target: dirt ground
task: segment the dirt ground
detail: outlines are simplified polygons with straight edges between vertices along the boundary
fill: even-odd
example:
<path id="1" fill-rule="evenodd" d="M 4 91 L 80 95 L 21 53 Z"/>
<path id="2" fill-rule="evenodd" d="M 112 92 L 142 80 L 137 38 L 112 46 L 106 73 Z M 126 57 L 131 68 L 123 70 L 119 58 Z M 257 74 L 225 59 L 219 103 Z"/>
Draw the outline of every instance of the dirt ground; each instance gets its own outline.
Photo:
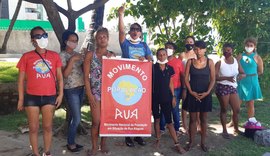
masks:
<path id="1" fill-rule="evenodd" d="M 97 156 L 107 155 L 114 156 L 152 156 L 172 156 L 179 155 L 173 148 L 174 144 L 167 131 L 161 138 L 161 146 L 159 150 L 154 147 L 155 137 L 145 138 L 147 145 L 143 146 L 136 144 L 136 146 L 131 148 L 126 146 L 124 142 L 124 138 L 120 137 L 112 137 L 108 138 L 107 143 L 110 151 L 108 154 L 98 153 Z M 18 131 L 19 132 L 12 132 L 0 131 L 0 156 L 26 156 L 31 153 L 29 145 L 28 134 L 22 134 Z M 65 136 L 60 134 L 56 137 L 53 137 L 53 142 L 51 152 L 54 156 L 87 156 L 86 151 L 91 148 L 90 139 L 90 135 L 77 135 L 77 143 L 84 145 L 84 149 L 78 153 L 73 153 L 69 152 L 66 148 L 66 140 Z M 214 124 L 209 121 L 207 136 L 207 145 L 210 151 L 216 149 L 221 148 L 224 144 L 228 143 L 229 140 L 223 138 L 220 134 L 222 132 L 222 128 L 220 124 Z M 203 152 L 199 146 L 200 140 L 200 136 L 197 134 L 196 139 L 197 146 L 193 148 L 189 151 L 181 155 L 186 156 L 203 156 L 208 154 Z M 188 135 L 183 135 L 179 137 L 179 139 L 182 146 L 186 145 L 188 141 Z M 42 150 L 42 131 L 39 137 L 41 152 Z M 213 116 L 218 117 L 217 113 L 211 112 L 213 113 L 209 113 L 209 117 Z M 228 128 L 228 132 L 231 134 L 233 133 L 233 128 Z M 233 135 L 232 134 L 230 139 L 237 139 Z"/>

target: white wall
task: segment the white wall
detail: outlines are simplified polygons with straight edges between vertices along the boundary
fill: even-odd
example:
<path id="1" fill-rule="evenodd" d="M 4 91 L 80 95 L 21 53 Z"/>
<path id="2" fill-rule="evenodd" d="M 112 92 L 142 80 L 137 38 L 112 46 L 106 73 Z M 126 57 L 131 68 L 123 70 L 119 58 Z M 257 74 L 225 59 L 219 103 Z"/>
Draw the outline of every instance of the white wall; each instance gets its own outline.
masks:
<path id="1" fill-rule="evenodd" d="M 17 31 L 13 30 L 9 39 L 7 46 L 7 53 L 12 54 L 22 54 L 33 49 L 33 47 L 30 40 L 30 31 Z M 118 32 L 111 32 L 110 35 L 108 50 L 109 50 L 113 51 L 119 55 L 121 54 L 121 50 L 119 44 L 118 36 Z M 48 49 L 58 52 L 60 51 L 60 45 L 58 41 L 54 32 L 52 31 L 48 31 L 49 36 L 49 40 Z M 79 46 L 81 46 L 82 45 L 86 35 L 86 32 L 78 32 L 79 38 Z M 6 31 L 0 31 L 0 45 L 2 45 L 4 37 L 6 33 Z"/>

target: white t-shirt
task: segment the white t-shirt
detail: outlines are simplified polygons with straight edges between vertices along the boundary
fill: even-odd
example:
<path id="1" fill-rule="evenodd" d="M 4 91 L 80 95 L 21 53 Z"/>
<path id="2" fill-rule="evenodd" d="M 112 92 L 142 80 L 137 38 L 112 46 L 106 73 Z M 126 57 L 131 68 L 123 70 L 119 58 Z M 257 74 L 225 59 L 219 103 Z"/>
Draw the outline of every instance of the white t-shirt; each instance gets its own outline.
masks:
<path id="1" fill-rule="evenodd" d="M 225 61 L 225 57 L 222 57 L 221 60 L 220 68 L 219 72 L 219 76 L 222 77 L 231 77 L 233 76 L 235 80 L 235 82 L 231 82 L 227 80 L 217 81 L 217 83 L 225 85 L 229 85 L 234 87 L 235 88 L 237 87 L 237 83 L 236 81 L 238 73 L 239 75 L 238 67 L 238 63 L 236 59 L 234 57 L 234 61 L 233 64 L 227 64 Z"/>

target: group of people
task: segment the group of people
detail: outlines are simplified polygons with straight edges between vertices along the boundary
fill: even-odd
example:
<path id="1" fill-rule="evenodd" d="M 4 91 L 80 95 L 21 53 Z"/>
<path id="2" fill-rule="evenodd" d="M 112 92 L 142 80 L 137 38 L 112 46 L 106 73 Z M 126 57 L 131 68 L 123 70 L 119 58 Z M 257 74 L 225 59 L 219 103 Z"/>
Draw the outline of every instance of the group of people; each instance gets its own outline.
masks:
<path id="1" fill-rule="evenodd" d="M 194 36 L 188 36 L 185 40 L 186 51 L 176 57 L 176 45 L 172 42 L 167 42 L 164 47 L 157 50 L 157 61 L 153 66 L 153 81 L 152 112 L 154 119 L 154 127 L 156 139 L 156 146 L 158 149 L 160 143 L 161 135 L 165 130 L 166 125 L 172 138 L 177 151 L 181 154 L 189 150 L 195 145 L 194 140 L 197 131 L 200 131 L 201 137 L 201 147 L 204 152 L 208 150 L 205 142 L 206 138 L 207 122 L 207 113 L 212 110 L 212 90 L 217 82 L 215 91 L 220 103 L 221 108 L 220 113 L 220 118 L 223 128 L 222 136 L 225 138 L 230 138 L 226 128 L 226 118 L 227 106 L 231 105 L 233 113 L 232 120 L 236 134 L 239 132 L 238 125 L 238 117 L 241 101 L 246 101 L 248 110 L 248 117 L 255 116 L 254 101 L 263 97 L 262 96 L 259 85 L 258 76 L 263 73 L 263 63 L 261 58 L 256 52 L 256 40 L 249 38 L 245 41 L 245 51 L 236 58 L 233 57 L 233 48 L 232 44 L 224 44 L 223 49 L 223 56 L 219 62 L 215 65 L 213 61 L 206 56 L 207 46 L 205 42 L 201 41 L 195 41 Z M 115 53 L 107 50 L 109 38 L 109 31 L 105 28 L 99 28 L 95 34 L 96 47 L 95 51 L 87 51 L 84 56 L 73 50 L 77 47 L 79 38 L 75 32 L 67 30 L 62 34 L 62 41 L 60 54 L 46 49 L 48 42 L 48 35 L 42 27 L 37 26 L 32 29 L 30 33 L 31 41 L 35 49 L 24 54 L 16 66 L 19 70 L 18 87 L 19 96 L 18 103 L 18 110 L 26 110 L 29 126 L 29 138 L 32 151 L 34 156 L 39 156 L 38 144 L 39 114 L 42 113 L 42 121 L 44 148 L 43 156 L 52 156 L 50 151 L 52 139 L 52 122 L 55 109 L 59 107 L 64 96 L 70 111 L 68 118 L 67 149 L 72 152 L 79 152 L 84 146 L 75 142 L 76 132 L 81 119 L 81 108 L 85 93 L 90 104 L 92 121 L 91 135 L 92 149 L 88 151 L 87 156 L 96 155 L 99 149 L 98 139 L 99 135 L 101 100 L 101 90 L 102 58 L 104 56 L 110 57 L 115 56 Z M 130 38 L 126 38 L 123 21 L 125 8 L 123 6 L 118 9 L 119 17 L 119 41 L 122 52 L 122 58 L 126 58 L 153 61 L 153 55 L 146 43 L 141 41 L 142 30 L 141 26 L 137 23 L 132 24 L 128 33 Z M 180 107 L 179 105 L 182 98 L 182 108 L 181 110 L 183 131 L 189 135 L 189 143 L 184 149 L 179 143 L 177 135 L 180 129 Z M 142 137 L 136 137 L 133 139 L 126 137 L 125 142 L 127 146 L 131 147 L 135 146 L 133 140 L 142 146 L 146 144 Z M 100 144 L 101 152 L 107 153 L 106 138 L 102 137 Z M 187 125 L 187 112 L 189 112 L 190 119 Z M 24 93 L 25 83 L 26 81 L 26 94 Z"/>

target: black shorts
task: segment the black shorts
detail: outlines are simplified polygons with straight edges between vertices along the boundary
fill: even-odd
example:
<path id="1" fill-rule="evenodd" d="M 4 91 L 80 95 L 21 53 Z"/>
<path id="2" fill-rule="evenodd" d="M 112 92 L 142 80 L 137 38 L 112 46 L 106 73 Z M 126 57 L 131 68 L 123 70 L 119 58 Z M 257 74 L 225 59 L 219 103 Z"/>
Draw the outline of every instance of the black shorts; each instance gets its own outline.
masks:
<path id="1" fill-rule="evenodd" d="M 172 116 L 171 118 L 172 112 L 171 113 L 172 109 L 172 103 L 171 101 L 167 102 L 162 102 L 164 103 L 153 101 L 152 106 L 152 112 L 154 119 L 160 119 L 161 117 L 161 111 L 164 114 L 165 122 L 168 124 L 172 123 Z"/>
<path id="2" fill-rule="evenodd" d="M 55 105 L 56 97 L 56 95 L 48 96 L 42 96 L 32 95 L 26 94 L 24 100 L 24 105 L 25 107 L 30 106 L 34 106 L 41 107 L 45 105 Z"/>

